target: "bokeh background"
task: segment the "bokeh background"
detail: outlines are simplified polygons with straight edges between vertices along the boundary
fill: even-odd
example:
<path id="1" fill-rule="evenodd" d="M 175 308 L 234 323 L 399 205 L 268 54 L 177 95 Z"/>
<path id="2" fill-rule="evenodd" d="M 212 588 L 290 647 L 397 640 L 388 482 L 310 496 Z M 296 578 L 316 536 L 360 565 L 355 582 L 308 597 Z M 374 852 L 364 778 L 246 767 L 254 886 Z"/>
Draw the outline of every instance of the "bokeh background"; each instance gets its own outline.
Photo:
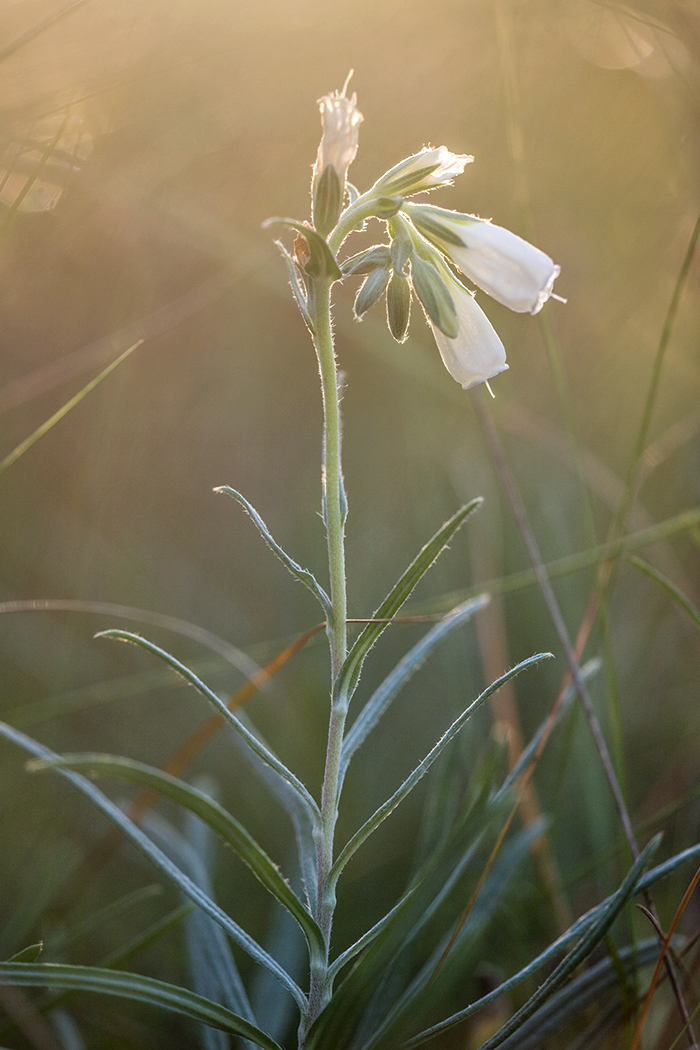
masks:
<path id="1" fill-rule="evenodd" d="M 510 371 L 495 379 L 493 411 L 546 561 L 602 542 L 632 451 L 662 328 L 699 208 L 700 12 L 693 0 L 527 0 L 358 0 L 352 5 L 304 0 L 95 0 L 64 6 L 43 0 L 5 0 L 0 7 L 0 224 L 0 408 L 3 457 L 140 336 L 145 341 L 116 371 L 2 475 L 0 600 L 54 599 L 120 603 L 200 624 L 262 664 L 318 619 L 313 602 L 269 553 L 240 507 L 211 489 L 228 483 L 248 496 L 284 547 L 323 578 L 324 539 L 320 517 L 320 402 L 315 359 L 265 217 L 308 217 L 310 175 L 320 132 L 316 99 L 343 84 L 350 68 L 364 122 L 351 180 L 364 190 L 393 163 L 431 143 L 476 157 L 453 187 L 432 195 L 433 203 L 480 215 L 531 238 L 562 266 L 557 290 L 569 303 L 548 303 L 541 319 L 516 314 L 478 295 L 508 350 Z M 392 342 L 378 305 L 360 325 L 352 319 L 352 287 L 336 292 L 337 353 L 349 385 L 344 399 L 350 616 L 369 616 L 415 552 L 459 503 L 481 494 L 486 502 L 417 591 L 412 608 L 447 608 L 449 595 L 527 567 L 528 561 L 494 476 L 469 398 L 444 371 L 428 328 L 416 309 L 408 343 Z M 237 689 L 244 677 L 190 637 L 85 611 L 7 613 L 0 618 L 3 717 L 59 750 L 104 750 L 162 764 L 207 715 L 201 703 L 136 651 L 92 636 L 110 625 L 135 627 L 199 667 L 220 690 Z M 606 633 L 595 632 L 586 654 L 612 653 L 617 673 L 612 717 L 605 674 L 592 685 L 637 821 L 682 802 L 665 823 L 669 851 L 697 840 L 698 733 L 698 631 L 654 584 L 624 564 L 618 575 Z M 106 827 L 84 802 L 50 775 L 26 776 L 21 755 L 3 744 L 0 776 L 2 957 L 43 936 L 61 958 L 93 963 L 144 926 L 146 903 L 75 934 L 76 924 L 132 889 L 161 880 L 127 847 L 102 870 L 70 880 Z M 515 683 L 520 726 L 527 737 L 552 705 L 564 664 L 540 596 L 532 587 L 508 595 L 481 634 L 468 626 L 418 675 L 357 761 L 339 834 L 346 835 L 380 803 L 492 674 L 536 651 L 551 648 L 558 660 Z M 617 872 L 617 825 L 584 722 L 574 713 L 549 750 L 536 780 L 561 883 L 575 914 L 609 890 Z M 643 488 L 628 522 L 631 530 L 666 520 L 700 503 L 700 297 L 694 264 L 667 352 Z M 318 790 L 327 718 L 325 650 L 318 639 L 293 659 L 248 709 L 287 762 Z M 336 933 L 340 947 L 392 904 L 410 866 L 425 793 L 406 805 L 349 868 Z M 221 797 L 281 862 L 292 844 L 288 826 L 223 735 L 210 743 L 190 768 L 213 775 Z M 192 1046 L 187 1024 L 116 1005 L 75 1000 L 90 1047 Z M 554 921 L 534 873 L 512 901 L 510 954 L 495 946 L 492 962 L 510 971 L 553 929 Z M 700 585 L 698 537 L 685 533 L 644 553 L 694 600 Z M 268 917 L 256 887 L 224 856 L 216 870 L 219 896 L 261 937 Z M 133 965 L 164 979 L 185 980 L 179 935 L 176 930 Z M 394 627 L 367 667 L 364 696 L 424 628 Z M 571 634 L 577 632 L 594 578 L 594 568 L 556 583 Z M 559 362 L 581 446 L 588 497 L 576 470 L 551 357 Z M 494 729 L 486 713 L 451 761 L 464 779 Z M 56 136 L 73 161 L 55 157 L 18 207 L 22 173 Z M 0 1040 L 13 1048 L 36 1045 L 8 1027 Z M 165 886 L 149 914 L 174 906 Z M 683 886 L 668 889 L 672 907 Z"/>

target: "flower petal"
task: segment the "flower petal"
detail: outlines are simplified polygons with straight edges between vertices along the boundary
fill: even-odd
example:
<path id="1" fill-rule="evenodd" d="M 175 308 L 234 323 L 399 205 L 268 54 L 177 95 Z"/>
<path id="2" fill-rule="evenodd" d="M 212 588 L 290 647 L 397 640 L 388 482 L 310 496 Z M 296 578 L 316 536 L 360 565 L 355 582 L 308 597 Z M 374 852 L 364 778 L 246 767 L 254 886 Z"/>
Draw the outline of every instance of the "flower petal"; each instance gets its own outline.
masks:
<path id="1" fill-rule="evenodd" d="M 451 339 L 430 322 L 433 333 L 444 364 L 454 379 L 467 389 L 491 378 L 508 368 L 504 346 L 487 317 L 476 303 L 472 295 L 455 280 L 449 287 L 459 320 L 459 327 L 456 337 Z"/>
<path id="2" fill-rule="evenodd" d="M 537 313 L 552 293 L 553 284 L 561 269 L 543 252 L 512 232 L 485 220 L 428 205 L 418 205 L 407 203 L 403 209 L 421 233 L 436 246 L 472 281 L 498 301 L 517 312 Z"/>

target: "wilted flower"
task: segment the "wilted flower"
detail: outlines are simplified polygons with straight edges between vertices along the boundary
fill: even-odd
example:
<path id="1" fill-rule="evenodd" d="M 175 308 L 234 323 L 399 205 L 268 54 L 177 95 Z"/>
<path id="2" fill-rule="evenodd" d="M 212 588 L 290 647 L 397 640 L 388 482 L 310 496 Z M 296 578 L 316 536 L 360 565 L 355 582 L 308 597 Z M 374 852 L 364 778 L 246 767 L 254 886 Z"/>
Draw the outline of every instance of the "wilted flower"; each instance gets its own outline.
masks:
<path id="1" fill-rule="evenodd" d="M 455 338 L 448 337 L 428 318 L 444 364 L 454 379 L 465 389 L 486 381 L 508 368 L 504 346 L 489 320 L 477 304 L 472 294 L 454 279 L 449 278 L 449 291 L 458 317 L 458 329 Z"/>
<path id="2" fill-rule="evenodd" d="M 552 294 L 553 284 L 561 269 L 543 252 L 511 232 L 488 221 L 428 205 L 408 204 L 404 205 L 404 210 L 419 231 L 448 257 L 468 278 L 498 301 L 517 312 L 537 313 Z"/>
<path id="3" fill-rule="evenodd" d="M 466 155 L 455 155 L 443 146 L 436 148 L 425 148 L 417 154 L 404 160 L 391 169 L 376 182 L 372 190 L 384 194 L 400 194 L 405 196 L 451 183 L 452 179 L 463 172 L 466 164 L 473 161 L 473 157 Z"/>
<path id="4" fill-rule="evenodd" d="M 321 175 L 330 163 L 333 167 L 340 181 L 344 185 L 349 167 L 357 154 L 359 138 L 359 126 L 364 118 L 357 108 L 357 97 L 354 93 L 351 98 L 345 97 L 344 88 L 342 93 L 337 91 L 323 97 L 319 101 L 323 131 L 314 170 L 314 179 Z"/>
<path id="5" fill-rule="evenodd" d="M 348 81 L 341 92 L 337 91 L 319 100 L 323 132 L 315 163 L 312 184 L 313 219 L 316 230 L 325 236 L 333 229 L 341 213 L 345 193 L 347 172 L 357 153 L 359 136 L 359 126 L 363 118 L 356 105 L 357 99 L 355 93 L 348 99 L 345 93 Z"/>

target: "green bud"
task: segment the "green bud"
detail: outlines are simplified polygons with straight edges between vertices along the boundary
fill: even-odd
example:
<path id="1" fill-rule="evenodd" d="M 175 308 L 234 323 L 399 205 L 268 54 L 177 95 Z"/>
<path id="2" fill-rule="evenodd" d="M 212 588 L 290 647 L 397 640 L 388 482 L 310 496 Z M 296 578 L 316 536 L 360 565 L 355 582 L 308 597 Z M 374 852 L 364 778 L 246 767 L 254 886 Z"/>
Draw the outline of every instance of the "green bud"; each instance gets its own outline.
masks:
<path id="1" fill-rule="evenodd" d="M 411 277 L 414 290 L 431 322 L 449 338 L 455 338 L 459 328 L 459 321 L 453 300 L 445 280 L 436 266 L 414 254 L 411 264 Z"/>
<path id="2" fill-rule="evenodd" d="M 389 328 L 394 339 L 401 343 L 406 339 L 410 320 L 411 292 L 409 281 L 402 275 L 394 272 L 387 291 L 387 319 Z"/>
<path id="3" fill-rule="evenodd" d="M 326 236 L 336 225 L 342 209 L 343 191 L 339 177 L 332 163 L 328 163 L 319 177 L 314 180 L 313 195 L 313 220 L 315 228 L 322 236 Z"/>
<path id="4" fill-rule="evenodd" d="M 357 319 L 361 319 L 365 312 L 379 300 L 384 293 L 388 284 L 391 271 L 387 268 L 375 268 L 367 277 L 363 283 L 357 295 L 354 306 L 354 312 Z"/>
<path id="5" fill-rule="evenodd" d="M 344 276 L 360 274 L 367 274 L 378 268 L 389 268 L 392 263 L 389 246 L 385 245 L 375 245 L 345 260 L 341 265 L 341 270 Z"/>

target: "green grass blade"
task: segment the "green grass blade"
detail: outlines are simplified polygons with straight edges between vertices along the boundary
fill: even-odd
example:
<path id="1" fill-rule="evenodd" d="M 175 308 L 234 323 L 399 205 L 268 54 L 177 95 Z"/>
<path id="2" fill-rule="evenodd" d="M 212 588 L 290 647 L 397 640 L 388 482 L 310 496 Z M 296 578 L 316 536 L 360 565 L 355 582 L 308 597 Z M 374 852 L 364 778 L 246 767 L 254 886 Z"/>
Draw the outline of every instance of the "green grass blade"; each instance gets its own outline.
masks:
<path id="1" fill-rule="evenodd" d="M 407 796 L 429 769 L 475 711 L 504 684 L 522 671 L 537 664 L 543 660 L 552 658 L 552 654 L 545 653 L 535 655 L 521 662 L 489 686 L 454 722 L 426 756 L 397 790 L 365 823 L 348 842 L 339 855 L 333 866 L 329 875 L 329 882 L 334 883 L 353 854 Z"/>
<path id="2" fill-rule="evenodd" d="M 318 600 L 329 623 L 332 618 L 332 605 L 329 597 L 311 572 L 303 568 L 287 554 L 271 535 L 265 523 L 255 509 L 239 492 L 228 486 L 222 486 L 215 489 L 215 492 L 229 495 L 242 505 L 254 522 L 265 541 L 294 577 L 305 585 Z"/>
<path id="3" fill-rule="evenodd" d="M 644 560 L 634 556 L 630 556 L 626 559 L 636 568 L 662 587 L 671 598 L 687 613 L 698 628 L 700 628 L 700 612 L 690 600 L 671 580 Z"/>
<path id="4" fill-rule="evenodd" d="M 384 601 L 374 613 L 372 619 L 380 621 L 390 619 L 395 615 L 407 599 L 421 578 L 445 548 L 469 515 L 481 505 L 482 500 L 477 498 L 461 508 L 442 526 L 422 549 L 401 577 Z M 365 657 L 386 628 L 386 623 L 368 623 L 351 648 L 338 677 L 337 694 L 347 700 L 352 696 L 357 684 Z"/>
<path id="5" fill-rule="evenodd" d="M 121 354 L 47 420 L 22 442 L 0 462 L 0 476 L 8 469 L 30 448 L 62 419 L 121 364 L 144 340 L 139 340 Z"/>
<path id="6" fill-rule="evenodd" d="M 135 824 L 93 784 L 83 776 L 66 769 L 57 768 L 56 772 L 68 780 L 94 803 L 152 863 L 189 898 L 221 926 L 226 933 L 258 963 L 268 969 L 293 996 L 302 1011 L 306 1009 L 306 999 L 302 991 L 283 969 L 229 916 L 164 854 L 139 827 Z M 36 758 L 52 761 L 60 757 L 41 744 L 0 721 L 0 734 Z"/>
<path id="7" fill-rule="evenodd" d="M 547 1038 L 562 1030 L 579 1014 L 610 989 L 620 985 L 622 979 L 631 977 L 641 968 L 654 962 L 659 955 L 659 939 L 654 937 L 619 950 L 616 959 L 606 958 L 597 963 L 554 995 L 522 1025 L 518 1031 L 501 1045 L 502 1050 L 538 1050 Z"/>
<path id="8" fill-rule="evenodd" d="M 662 522 L 626 536 L 617 540 L 545 563 L 544 567 L 550 580 L 565 577 L 590 568 L 596 568 L 601 561 L 615 558 L 669 539 L 684 532 L 691 532 L 700 525 L 700 507 L 695 507 Z M 527 569 L 492 580 L 481 582 L 478 586 L 449 593 L 420 605 L 419 609 L 426 612 L 443 610 L 485 591 L 493 596 L 511 593 L 537 585 L 537 577 L 534 569 Z"/>
<path id="9" fill-rule="evenodd" d="M 403 1050 L 410 1050 L 461 1022 L 496 996 L 504 993 L 537 969 L 566 943 L 580 934 L 580 940 L 522 1007 L 500 1028 L 498 1032 L 483 1044 L 480 1050 L 494 1050 L 521 1027 L 561 985 L 602 939 L 629 898 L 641 889 L 641 879 L 644 868 L 659 845 L 661 836 L 657 836 L 649 842 L 633 865 L 617 891 L 588 915 L 579 920 L 576 924 L 527 967 L 513 978 L 499 986 L 493 993 L 415 1036 L 403 1044 Z"/>
<path id="10" fill-rule="evenodd" d="M 320 813 L 317 804 L 306 788 L 290 770 L 259 741 L 227 707 L 219 697 L 187 667 L 170 654 L 146 639 L 131 632 L 113 629 L 97 633 L 96 637 L 114 639 L 134 644 L 152 653 L 169 665 L 172 669 L 206 698 L 243 739 L 258 757 L 295 791 L 314 822 L 320 824 Z"/>
<path id="11" fill-rule="evenodd" d="M 279 1045 L 258 1028 L 224 1007 L 185 988 L 136 974 L 90 967 L 55 964 L 0 963 L 0 983 L 13 986 L 54 988 L 65 990 L 97 993 L 142 1002 L 178 1013 L 217 1029 L 246 1038 L 266 1050 L 280 1050 Z"/>
<path id="12" fill-rule="evenodd" d="M 321 930 L 270 858 L 242 825 L 220 805 L 203 792 L 172 776 L 146 764 L 115 756 L 100 754 L 62 755 L 54 761 L 39 760 L 28 764 L 28 769 L 65 768 L 77 771 L 83 770 L 119 778 L 160 793 L 196 815 L 226 842 L 237 853 L 259 880 L 295 918 L 304 933 L 310 949 L 323 953 L 325 949 Z"/>
<path id="13" fill-rule="evenodd" d="M 340 767 L 340 787 L 352 757 L 384 714 L 398 693 L 444 638 L 489 602 L 489 595 L 482 594 L 461 604 L 452 610 L 421 639 L 401 660 L 370 697 L 347 734 L 343 743 Z"/>

